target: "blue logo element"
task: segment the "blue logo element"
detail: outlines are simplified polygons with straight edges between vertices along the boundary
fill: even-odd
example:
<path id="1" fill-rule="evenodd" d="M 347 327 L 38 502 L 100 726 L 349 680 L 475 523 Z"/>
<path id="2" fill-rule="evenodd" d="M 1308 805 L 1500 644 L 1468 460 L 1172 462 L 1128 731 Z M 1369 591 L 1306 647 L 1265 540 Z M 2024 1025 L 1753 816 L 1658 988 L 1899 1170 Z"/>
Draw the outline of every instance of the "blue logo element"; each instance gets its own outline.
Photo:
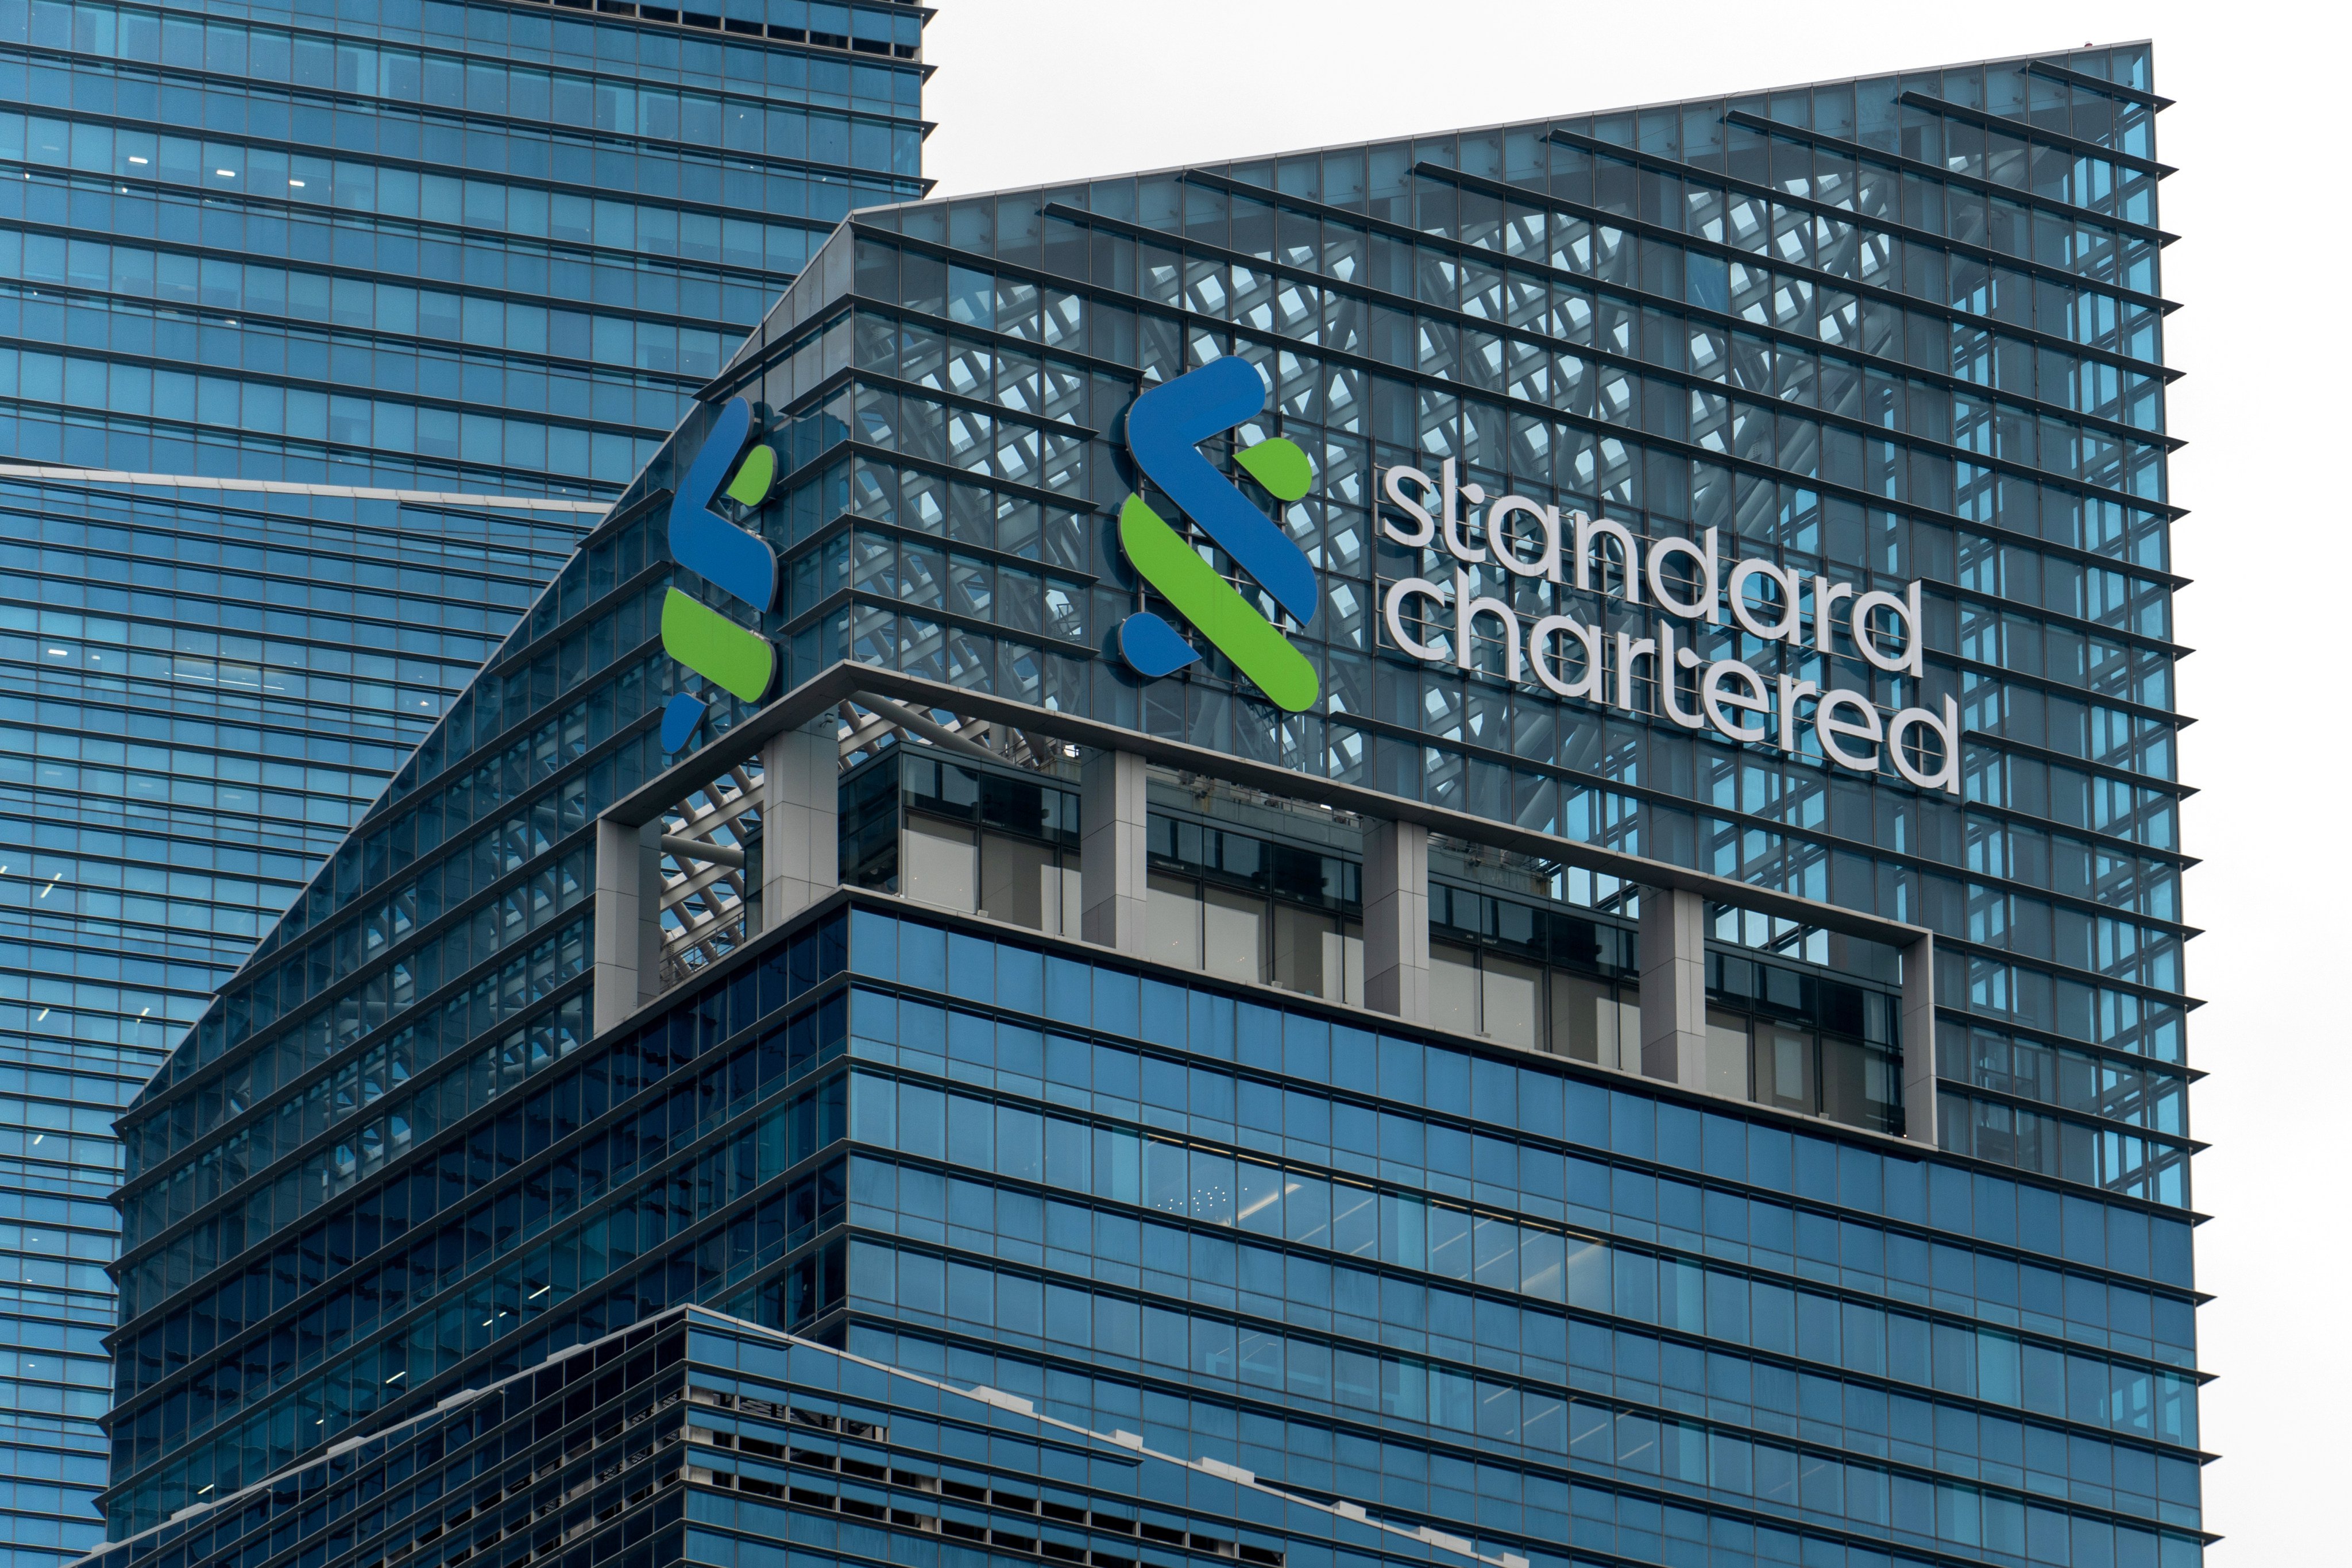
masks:
<path id="1" fill-rule="evenodd" d="M 1302 626 L 1311 623 L 1320 602 L 1315 573 L 1305 553 L 1198 449 L 1200 441 L 1255 417 L 1265 406 L 1265 390 L 1258 372 L 1245 361 L 1229 357 L 1211 363 L 1139 395 L 1126 416 L 1126 443 L 1139 468 Z M 1121 542 L 1136 572 L 1281 708 L 1297 712 L 1313 704 L 1320 686 L 1314 666 L 1261 614 L 1138 495 L 1125 501 L 1118 518 Z M 1150 679 L 1167 675 L 1202 657 L 1164 618 L 1147 610 L 1129 616 L 1118 628 L 1119 649 L 1131 667 Z M 1312 464 L 1296 444 L 1276 437 L 1235 452 L 1236 461 L 1279 500 L 1297 500 L 1312 485 Z"/>
<path id="2" fill-rule="evenodd" d="M 773 483 L 777 466 L 774 450 L 763 443 L 743 451 L 754 418 L 751 404 L 739 396 L 726 404 L 675 493 L 668 519 L 668 546 L 675 562 L 761 613 L 774 601 L 776 557 L 763 539 L 733 524 L 711 509 L 724 480 L 727 497 L 746 508 L 759 505 Z M 774 679 L 775 651 L 768 641 L 674 587 L 665 596 L 660 624 L 665 648 L 680 663 L 747 701 L 760 701 Z M 690 742 L 709 706 L 701 698 L 682 691 L 671 699 L 665 710 L 660 734 L 665 752 L 679 752 Z"/>

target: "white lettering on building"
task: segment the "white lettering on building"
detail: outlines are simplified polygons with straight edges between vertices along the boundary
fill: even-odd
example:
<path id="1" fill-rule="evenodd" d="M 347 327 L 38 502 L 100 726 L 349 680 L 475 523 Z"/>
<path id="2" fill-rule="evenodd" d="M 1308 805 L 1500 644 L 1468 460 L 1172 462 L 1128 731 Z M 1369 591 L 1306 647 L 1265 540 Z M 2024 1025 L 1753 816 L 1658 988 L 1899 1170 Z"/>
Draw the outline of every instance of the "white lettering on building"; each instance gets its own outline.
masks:
<path id="1" fill-rule="evenodd" d="M 1761 558 L 1744 558 L 1724 570 L 1717 528 L 1694 540 L 1667 535 L 1643 544 L 1624 524 L 1507 494 L 1489 502 L 1482 486 L 1458 483 L 1454 460 L 1445 459 L 1436 479 L 1413 467 L 1386 469 L 1381 493 L 1410 522 L 1383 514 L 1381 530 L 1391 542 L 1411 548 L 1438 547 L 1459 563 L 1449 583 L 1408 575 L 1387 584 L 1381 609 L 1391 644 L 1412 658 L 1474 668 L 1474 636 L 1500 645 L 1503 679 L 1536 684 L 1557 696 L 1639 712 L 1637 686 L 1646 676 L 1664 718 L 1685 730 L 1712 729 L 1731 741 L 1801 752 L 1808 726 L 1822 754 L 1843 768 L 1876 774 L 1883 755 L 1901 778 L 1919 787 L 1959 793 L 1958 701 L 1947 695 L 1937 710 L 1913 706 L 1885 716 L 1865 692 L 1764 673 L 1738 658 L 1705 659 L 1677 622 L 1734 626 L 1757 639 L 1829 655 L 1842 623 L 1856 653 L 1877 671 L 1919 679 L 1924 671 L 1921 584 L 1914 579 L 1900 595 L 1801 574 Z M 1612 595 L 1656 611 L 1652 637 L 1608 631 L 1559 612 L 1528 619 L 1506 599 L 1475 594 L 1468 567 L 1492 564 L 1511 577 Z M 1442 628 L 1451 647 L 1422 640 Z"/>

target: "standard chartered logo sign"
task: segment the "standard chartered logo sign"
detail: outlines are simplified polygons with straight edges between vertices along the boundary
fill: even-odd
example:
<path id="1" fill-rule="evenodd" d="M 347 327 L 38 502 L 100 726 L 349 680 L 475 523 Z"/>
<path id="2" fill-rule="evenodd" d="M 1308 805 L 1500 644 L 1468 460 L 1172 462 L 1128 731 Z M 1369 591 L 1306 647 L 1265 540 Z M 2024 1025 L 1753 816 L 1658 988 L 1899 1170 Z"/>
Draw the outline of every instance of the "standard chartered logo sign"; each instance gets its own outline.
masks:
<path id="1" fill-rule="evenodd" d="M 1922 584 L 1911 580 L 1900 595 L 1854 586 L 1754 556 L 1726 564 L 1716 527 L 1694 540 L 1664 535 L 1643 543 L 1627 526 L 1510 493 L 1490 500 L 1479 485 L 1458 483 L 1454 460 L 1445 459 L 1435 478 L 1415 468 L 1389 468 L 1381 488 L 1397 514 L 1381 520 L 1387 539 L 1415 551 L 1440 550 L 1456 564 L 1450 583 L 1407 575 L 1386 584 L 1381 601 L 1390 643 L 1412 659 L 1444 663 L 1634 714 L 1657 713 L 1677 727 L 1799 752 L 1808 739 L 1832 763 L 1874 775 L 1884 760 L 1915 786 L 1959 794 L 1959 713 L 1955 699 L 1882 714 L 1870 690 L 1828 686 L 1785 672 L 1769 676 L 1739 658 L 1706 658 L 1694 645 L 1706 628 L 1730 624 L 1759 644 L 1780 643 L 1782 669 L 1832 668 L 1828 655 L 1852 653 L 1873 671 L 1918 683 L 1925 672 Z M 1570 589 L 1621 601 L 1613 616 L 1601 605 L 1580 619 Z M 1507 598 L 1477 593 L 1479 579 L 1512 585 Z M 1624 627 L 1638 616 L 1649 620 L 1650 637 Z"/>
<path id="2" fill-rule="evenodd" d="M 1257 371 L 1244 360 L 1219 359 L 1141 395 L 1126 418 L 1126 445 L 1138 468 L 1301 627 L 1313 621 L 1320 594 L 1311 564 L 1296 544 L 1199 451 L 1198 443 L 1257 416 L 1266 395 Z M 1138 494 L 1129 496 L 1118 515 L 1122 548 L 1137 573 L 1276 705 L 1295 713 L 1314 704 L 1320 684 L 1314 664 Z M 1162 616 L 1145 610 L 1127 617 L 1118 629 L 1119 650 L 1130 665 L 1146 677 L 1162 677 L 1202 658 Z M 1276 437 L 1235 452 L 1236 462 L 1269 492 L 1285 502 L 1304 497 L 1312 482 L 1313 465 L 1296 443 Z"/>
<path id="3" fill-rule="evenodd" d="M 668 522 L 668 546 L 677 563 L 761 614 L 775 598 L 775 554 L 762 539 L 722 518 L 711 506 L 721 492 L 743 508 L 756 507 L 765 499 L 777 473 L 774 449 L 763 443 L 743 449 L 754 418 L 750 402 L 739 397 L 727 403 L 673 496 Z M 677 661 L 747 702 L 764 698 L 775 674 L 774 648 L 765 637 L 672 586 L 664 598 L 660 625 L 664 648 Z M 679 691 L 665 709 L 661 732 L 665 751 L 678 752 L 690 741 L 709 705 L 701 698 Z"/>
<path id="4" fill-rule="evenodd" d="M 1726 560 L 1718 530 L 1644 540 L 1622 523 L 1512 493 L 1491 498 L 1444 459 L 1435 475 L 1404 465 L 1382 472 L 1381 531 L 1391 543 L 1451 560 L 1451 582 L 1409 574 L 1381 583 L 1378 600 L 1387 645 L 1409 658 L 1732 740 L 1816 753 L 1840 768 L 1874 775 L 1884 766 L 1919 788 L 1958 793 L 1960 726 L 1957 701 L 1881 708 L 1880 696 L 1917 689 L 1925 673 L 1924 597 L 1916 579 L 1895 592 L 1857 587 L 1760 557 Z M 1138 469 L 1287 617 L 1302 629 L 1316 618 L 1321 592 L 1312 563 L 1255 500 L 1206 458 L 1199 444 L 1259 416 L 1266 387 L 1247 361 L 1224 357 L 1138 396 L 1125 418 L 1124 443 Z M 1118 513 L 1121 546 L 1142 582 L 1282 710 L 1303 712 L 1319 700 L 1318 669 L 1273 621 L 1140 494 L 1131 494 Z M 761 505 L 778 477 L 775 449 L 751 440 L 755 411 L 740 397 L 723 405 L 675 492 L 667 531 L 674 561 L 760 615 L 775 599 L 777 559 L 766 542 L 715 510 L 721 496 L 744 510 Z M 765 636 L 673 586 L 663 602 L 664 649 L 707 682 L 756 704 L 774 685 L 777 654 Z M 1118 625 L 1119 653 L 1145 678 L 1160 678 L 1201 660 L 1202 653 L 1162 614 L 1139 609 Z M 1314 467 L 1297 445 L 1276 437 L 1236 450 L 1235 463 L 1279 502 L 1306 496 Z M 708 711 L 704 699 L 683 690 L 669 700 L 661 727 L 665 750 L 682 751 Z M 1734 627 L 1755 645 L 1780 644 L 1772 674 L 1739 658 L 1703 655 L 1711 629 Z M 1835 668 L 1835 655 L 1860 662 L 1874 677 L 1860 689 L 1820 684 L 1795 672 Z"/>

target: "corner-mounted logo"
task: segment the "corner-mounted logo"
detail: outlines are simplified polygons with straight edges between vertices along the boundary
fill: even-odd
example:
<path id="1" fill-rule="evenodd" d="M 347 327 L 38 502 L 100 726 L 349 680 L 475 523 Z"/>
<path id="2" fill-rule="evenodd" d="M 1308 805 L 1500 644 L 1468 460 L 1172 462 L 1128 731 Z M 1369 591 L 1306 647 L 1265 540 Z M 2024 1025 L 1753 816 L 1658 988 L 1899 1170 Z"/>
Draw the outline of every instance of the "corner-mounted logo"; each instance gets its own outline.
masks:
<path id="1" fill-rule="evenodd" d="M 1126 416 L 1126 445 L 1138 468 L 1303 627 L 1313 620 L 1320 597 L 1308 558 L 1198 450 L 1198 442 L 1256 416 L 1266 396 L 1259 373 L 1244 360 L 1224 357 L 1138 396 Z M 1308 659 L 1138 494 L 1129 497 L 1118 516 L 1119 539 L 1134 570 L 1278 706 L 1294 713 L 1312 706 L 1319 692 L 1318 676 Z M 1118 627 L 1119 650 L 1132 668 L 1148 678 L 1165 676 L 1202 657 L 1161 616 L 1145 610 L 1129 616 Z M 1313 465 L 1297 445 L 1276 437 L 1235 452 L 1235 461 L 1270 493 L 1285 502 L 1303 498 L 1312 483 Z"/>
<path id="2" fill-rule="evenodd" d="M 763 442 L 743 452 L 754 418 L 750 402 L 737 397 L 724 406 L 674 495 L 667 535 L 674 561 L 762 614 L 773 602 L 776 574 L 775 553 L 762 539 L 719 516 L 710 505 L 720 493 L 747 509 L 764 500 L 777 472 L 774 450 Z M 672 586 L 664 599 L 660 623 L 664 648 L 677 661 L 749 703 L 764 698 L 775 674 L 775 650 L 767 639 Z M 661 729 L 662 746 L 672 753 L 684 749 L 708 710 L 706 700 L 681 691 L 667 704 Z"/>

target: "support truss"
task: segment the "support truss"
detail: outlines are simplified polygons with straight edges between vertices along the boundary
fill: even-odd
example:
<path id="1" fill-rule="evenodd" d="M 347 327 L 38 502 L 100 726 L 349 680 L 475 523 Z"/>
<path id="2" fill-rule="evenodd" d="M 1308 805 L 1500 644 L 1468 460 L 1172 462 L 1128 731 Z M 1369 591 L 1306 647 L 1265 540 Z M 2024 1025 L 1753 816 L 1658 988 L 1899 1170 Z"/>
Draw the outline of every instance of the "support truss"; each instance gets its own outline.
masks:
<path id="1" fill-rule="evenodd" d="M 760 770 L 755 759 L 740 764 L 665 812 L 659 843 L 661 946 L 658 984 L 665 990 L 733 950 L 749 937 L 745 844 L 759 823 Z"/>

